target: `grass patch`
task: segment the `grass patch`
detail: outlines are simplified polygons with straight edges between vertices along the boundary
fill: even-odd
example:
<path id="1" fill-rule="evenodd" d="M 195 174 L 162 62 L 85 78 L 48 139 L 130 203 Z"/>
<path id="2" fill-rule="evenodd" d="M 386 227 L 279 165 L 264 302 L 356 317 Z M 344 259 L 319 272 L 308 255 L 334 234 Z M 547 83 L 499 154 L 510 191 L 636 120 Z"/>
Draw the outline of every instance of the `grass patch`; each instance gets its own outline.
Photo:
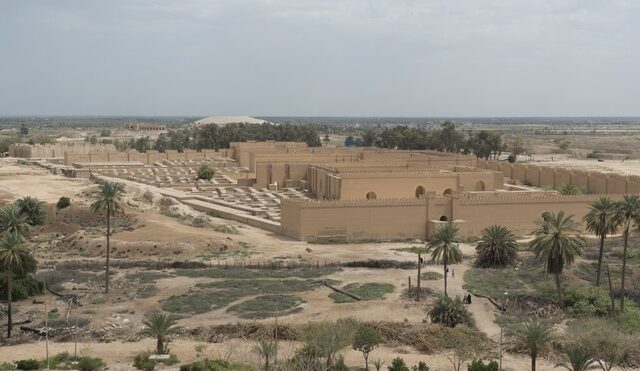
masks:
<path id="1" fill-rule="evenodd" d="M 180 269 L 176 270 L 176 275 L 196 278 L 201 277 L 212 278 L 235 279 L 249 279 L 272 278 L 315 278 L 324 276 L 338 272 L 341 268 L 333 267 L 322 267 L 318 268 L 306 268 L 284 269 L 250 269 L 234 268 L 224 269 L 220 268 L 204 269 Z"/>
<path id="2" fill-rule="evenodd" d="M 132 281 L 134 280 L 144 284 L 148 283 L 152 283 L 158 280 L 163 279 L 175 277 L 169 273 L 156 271 L 140 271 L 142 272 L 128 273 L 125 275 L 125 279 Z"/>
<path id="3" fill-rule="evenodd" d="M 465 290 L 495 298 L 503 298 L 506 291 L 510 297 L 523 294 L 528 291 L 526 285 L 519 277 L 517 272 L 513 269 L 468 269 L 464 275 L 464 283 L 463 287 Z"/>
<path id="4" fill-rule="evenodd" d="M 394 287 L 392 284 L 382 283 L 366 283 L 362 284 L 358 283 L 352 283 L 343 287 L 342 290 L 349 292 L 365 300 L 374 300 L 383 299 L 385 295 L 394 291 Z M 355 302 L 355 300 L 348 296 L 337 292 L 333 292 L 328 296 L 336 303 L 344 303 Z"/>
<path id="5" fill-rule="evenodd" d="M 149 298 L 154 296 L 158 293 L 159 289 L 154 285 L 145 285 L 141 287 L 136 291 L 136 297 L 139 298 Z"/>
<path id="6" fill-rule="evenodd" d="M 163 310 L 174 313 L 190 313 L 199 314 L 226 307 L 231 303 L 245 296 L 243 292 L 239 290 L 223 290 L 225 291 L 207 292 L 198 292 L 176 296 L 172 296 L 165 301 L 162 305 Z"/>
<path id="7" fill-rule="evenodd" d="M 429 252 L 427 247 L 422 246 L 420 247 L 416 246 L 413 246 L 409 247 L 397 248 L 391 249 L 394 251 L 411 253 L 418 254 L 418 253 L 422 254 L 426 254 Z"/>
<path id="8" fill-rule="evenodd" d="M 443 274 L 442 274 L 438 272 L 431 271 L 427 271 L 421 275 L 421 279 L 424 280 L 440 280 L 444 278 Z"/>
<path id="9" fill-rule="evenodd" d="M 311 280 L 288 279 L 282 280 L 267 279 L 261 280 L 252 280 L 233 279 L 206 283 L 198 283 L 195 287 L 204 288 L 212 288 L 236 290 L 242 292 L 243 296 L 267 294 L 286 293 L 308 291 L 318 287 L 322 284 L 319 281 Z"/>
<path id="10" fill-rule="evenodd" d="M 234 305 L 227 309 L 227 311 L 235 314 L 244 319 L 257 319 L 273 317 L 277 315 L 282 316 L 291 314 L 302 310 L 299 305 L 305 302 L 302 298 L 294 296 L 282 295 L 263 295 Z"/>

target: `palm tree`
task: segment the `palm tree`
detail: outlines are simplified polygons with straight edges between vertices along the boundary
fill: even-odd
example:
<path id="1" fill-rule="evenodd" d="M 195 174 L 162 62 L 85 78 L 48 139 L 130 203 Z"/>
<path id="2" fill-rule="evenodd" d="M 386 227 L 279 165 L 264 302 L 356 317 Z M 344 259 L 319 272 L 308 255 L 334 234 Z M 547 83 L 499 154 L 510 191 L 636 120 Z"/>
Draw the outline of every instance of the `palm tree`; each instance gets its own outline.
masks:
<path id="1" fill-rule="evenodd" d="M 623 230 L 623 239 L 624 243 L 623 258 L 623 262 L 621 274 L 621 290 L 620 307 L 621 313 L 624 313 L 625 287 L 625 279 L 628 244 L 629 235 L 632 225 L 636 227 L 640 226 L 640 197 L 637 195 L 625 195 L 622 201 L 618 202 L 616 208 L 616 216 L 617 224 L 621 226 Z"/>
<path id="2" fill-rule="evenodd" d="M 554 274 L 560 308 L 564 308 L 564 304 L 562 296 L 560 277 L 563 272 L 565 266 L 572 264 L 576 256 L 580 255 L 581 251 L 585 244 L 585 240 L 578 235 L 579 231 L 577 225 L 573 220 L 573 216 L 568 216 L 562 211 L 556 214 L 552 212 L 546 212 L 542 214 L 542 220 L 538 222 L 538 229 L 534 232 L 535 237 L 529 244 L 531 248 L 535 253 L 537 258 L 545 261 L 545 268 L 548 273 Z"/>
<path id="3" fill-rule="evenodd" d="M 17 271 L 21 270 L 26 259 L 29 254 L 29 250 L 23 245 L 23 241 L 20 235 L 14 232 L 6 233 L 0 241 L 0 267 L 6 271 L 7 287 L 7 311 L 8 317 L 7 332 L 7 336 L 11 338 L 12 324 L 12 301 L 13 279 L 13 274 Z"/>
<path id="4" fill-rule="evenodd" d="M 451 224 L 444 224 L 438 228 L 436 232 L 432 237 L 428 245 L 429 250 L 431 250 L 431 258 L 432 262 L 442 261 L 444 273 L 444 295 L 447 296 L 447 269 L 449 264 L 456 264 L 462 262 L 462 253 L 458 246 L 459 236 L 459 231 L 457 227 Z"/>
<path id="5" fill-rule="evenodd" d="M 531 358 L 531 370 L 536 371 L 536 359 L 539 354 L 553 339 L 552 329 L 550 324 L 537 320 L 529 320 L 523 324 L 518 332 L 516 332 L 516 335 L 528 351 Z"/>
<path id="6" fill-rule="evenodd" d="M 513 264 L 517 256 L 517 249 L 518 247 L 515 236 L 510 230 L 503 226 L 497 225 L 491 225 L 483 230 L 480 238 L 476 246 L 476 258 L 475 265 L 485 268 L 498 267 L 502 268 Z"/>
<path id="7" fill-rule="evenodd" d="M 22 239 L 27 239 L 29 232 L 29 227 L 27 219 L 25 215 L 21 213 L 20 209 L 17 205 L 13 204 L 0 210 L 0 233 L 14 233 L 18 235 Z"/>
<path id="8" fill-rule="evenodd" d="M 586 224 L 586 229 L 600 238 L 599 254 L 598 259 L 596 282 L 596 286 L 600 285 L 601 270 L 603 259 L 603 253 L 606 236 L 615 233 L 618 227 L 615 216 L 616 207 L 616 203 L 612 201 L 609 197 L 602 197 L 589 204 L 590 209 L 583 219 Z"/>
<path id="9" fill-rule="evenodd" d="M 46 215 L 44 208 L 45 203 L 36 198 L 30 196 L 26 196 L 15 201 L 14 203 L 19 209 L 21 214 L 25 216 L 28 224 L 32 226 L 40 225 L 44 224 Z"/>
<path id="10" fill-rule="evenodd" d="M 105 287 L 105 293 L 109 292 L 110 245 L 110 219 L 112 214 L 122 209 L 120 204 L 121 198 L 124 193 L 124 186 L 120 183 L 107 181 L 99 185 L 99 191 L 97 194 L 97 199 L 91 205 L 91 210 L 96 213 L 106 211 L 107 220 L 106 243 L 106 264 Z"/>
<path id="11" fill-rule="evenodd" d="M 167 351 L 166 346 L 166 337 L 173 334 L 177 333 L 179 329 L 176 325 L 177 317 L 173 315 L 169 315 L 157 312 L 151 312 L 143 321 L 143 325 L 146 327 L 140 332 L 143 335 L 157 338 L 156 354 L 166 354 Z"/>
<path id="12" fill-rule="evenodd" d="M 577 345 L 572 345 L 565 347 L 564 352 L 568 361 L 557 364 L 556 367 L 563 367 L 570 371 L 586 371 L 592 368 L 591 364 L 593 363 L 593 357 L 587 349 L 581 346 Z"/>

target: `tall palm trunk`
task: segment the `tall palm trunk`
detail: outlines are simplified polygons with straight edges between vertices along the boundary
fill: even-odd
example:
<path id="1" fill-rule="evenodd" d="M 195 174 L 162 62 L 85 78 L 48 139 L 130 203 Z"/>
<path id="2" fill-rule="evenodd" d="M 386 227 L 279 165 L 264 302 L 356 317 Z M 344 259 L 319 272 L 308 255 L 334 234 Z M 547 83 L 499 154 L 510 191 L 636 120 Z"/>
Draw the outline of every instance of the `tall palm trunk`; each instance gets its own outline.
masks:
<path id="1" fill-rule="evenodd" d="M 12 269 L 10 266 L 7 271 L 7 300 L 8 298 L 7 307 L 8 312 L 7 313 L 8 317 L 7 330 L 7 337 L 9 338 L 11 337 L 12 327 L 12 273 Z"/>
<path id="2" fill-rule="evenodd" d="M 532 354 L 531 357 L 531 371 L 535 371 L 536 369 L 536 362 L 537 354 Z"/>
<path id="3" fill-rule="evenodd" d="M 110 224 L 111 210 L 110 206 L 107 206 L 107 219 L 106 250 L 106 265 L 105 288 L 105 293 L 107 293 L 108 295 L 109 289 L 109 283 L 110 279 L 109 275 L 110 271 Z"/>
<path id="4" fill-rule="evenodd" d="M 157 339 L 157 346 L 156 353 L 159 354 L 164 354 L 164 349 L 163 338 L 159 336 Z"/>
<path id="5" fill-rule="evenodd" d="M 623 258 L 621 282 L 621 290 L 620 309 L 622 314 L 624 314 L 625 289 L 625 276 L 626 270 L 627 250 L 628 246 L 629 228 L 630 228 L 629 223 L 626 226 L 624 233 L 624 243 Z"/>
<path id="6" fill-rule="evenodd" d="M 555 281 L 560 308 L 564 311 L 564 304 L 561 287 L 560 273 L 554 273 L 555 279 Z"/>
<path id="7" fill-rule="evenodd" d="M 446 253 L 445 256 L 443 260 L 444 262 L 444 295 L 447 296 L 448 296 L 447 291 L 447 275 L 448 277 L 447 271 L 448 261 L 447 263 Z"/>
<path id="8" fill-rule="evenodd" d="M 601 270 L 603 259 L 603 252 L 606 235 L 604 232 L 600 237 L 600 246 L 598 259 L 597 272 L 596 281 L 596 285 L 598 288 L 600 284 Z"/>

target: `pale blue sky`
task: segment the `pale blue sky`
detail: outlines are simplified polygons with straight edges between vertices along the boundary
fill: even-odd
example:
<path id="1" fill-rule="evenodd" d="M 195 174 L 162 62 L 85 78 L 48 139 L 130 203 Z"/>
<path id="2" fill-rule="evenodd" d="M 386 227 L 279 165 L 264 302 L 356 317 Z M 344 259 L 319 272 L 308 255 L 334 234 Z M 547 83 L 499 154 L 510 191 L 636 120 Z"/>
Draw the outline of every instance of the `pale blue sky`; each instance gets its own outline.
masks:
<path id="1" fill-rule="evenodd" d="M 588 116 L 593 115 L 640 116 L 640 1 L 634 0 L 369 0 L 281 0 L 101 0 L 0 0 L 0 115 L 206 115 L 210 114 L 364 116 Z"/>

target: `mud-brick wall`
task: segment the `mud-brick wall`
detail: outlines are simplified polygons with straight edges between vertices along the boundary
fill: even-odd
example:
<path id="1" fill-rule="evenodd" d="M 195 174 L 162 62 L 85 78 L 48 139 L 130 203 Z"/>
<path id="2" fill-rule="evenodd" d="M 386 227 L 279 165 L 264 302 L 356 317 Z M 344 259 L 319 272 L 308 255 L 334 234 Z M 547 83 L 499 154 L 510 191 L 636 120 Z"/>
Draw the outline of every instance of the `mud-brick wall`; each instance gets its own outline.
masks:
<path id="1" fill-rule="evenodd" d="M 127 162 L 128 158 L 127 153 L 123 152 L 115 152 L 111 153 L 107 153 L 107 161 L 110 162 Z"/>
<path id="2" fill-rule="evenodd" d="M 627 177 L 625 176 L 614 174 L 609 174 L 607 177 L 607 193 L 614 194 L 623 194 L 627 193 Z"/>
<path id="3" fill-rule="evenodd" d="M 539 185 L 540 187 L 544 187 L 548 186 L 552 188 L 556 187 L 555 186 L 555 169 L 550 167 L 539 167 Z"/>
<path id="4" fill-rule="evenodd" d="M 306 203 L 295 200 L 283 200 L 281 207 L 282 212 L 281 220 L 283 233 L 287 236 L 301 240 L 313 240 L 324 237 L 345 237 L 349 240 L 425 238 L 427 225 L 426 214 L 426 203 L 417 201 L 395 204 L 386 200 L 351 202 L 335 201 Z"/>
<path id="5" fill-rule="evenodd" d="M 524 183 L 529 184 L 536 187 L 540 187 L 540 170 L 538 166 L 532 165 L 526 165 L 525 179 Z"/>
<path id="6" fill-rule="evenodd" d="M 595 194 L 603 194 L 607 193 L 607 175 L 603 173 L 597 172 L 588 172 L 589 179 L 588 186 L 588 192 Z"/>
<path id="7" fill-rule="evenodd" d="M 571 182 L 570 184 L 579 186 L 580 187 L 587 190 L 589 189 L 589 173 L 588 171 L 578 170 L 572 170 L 571 175 Z"/>

